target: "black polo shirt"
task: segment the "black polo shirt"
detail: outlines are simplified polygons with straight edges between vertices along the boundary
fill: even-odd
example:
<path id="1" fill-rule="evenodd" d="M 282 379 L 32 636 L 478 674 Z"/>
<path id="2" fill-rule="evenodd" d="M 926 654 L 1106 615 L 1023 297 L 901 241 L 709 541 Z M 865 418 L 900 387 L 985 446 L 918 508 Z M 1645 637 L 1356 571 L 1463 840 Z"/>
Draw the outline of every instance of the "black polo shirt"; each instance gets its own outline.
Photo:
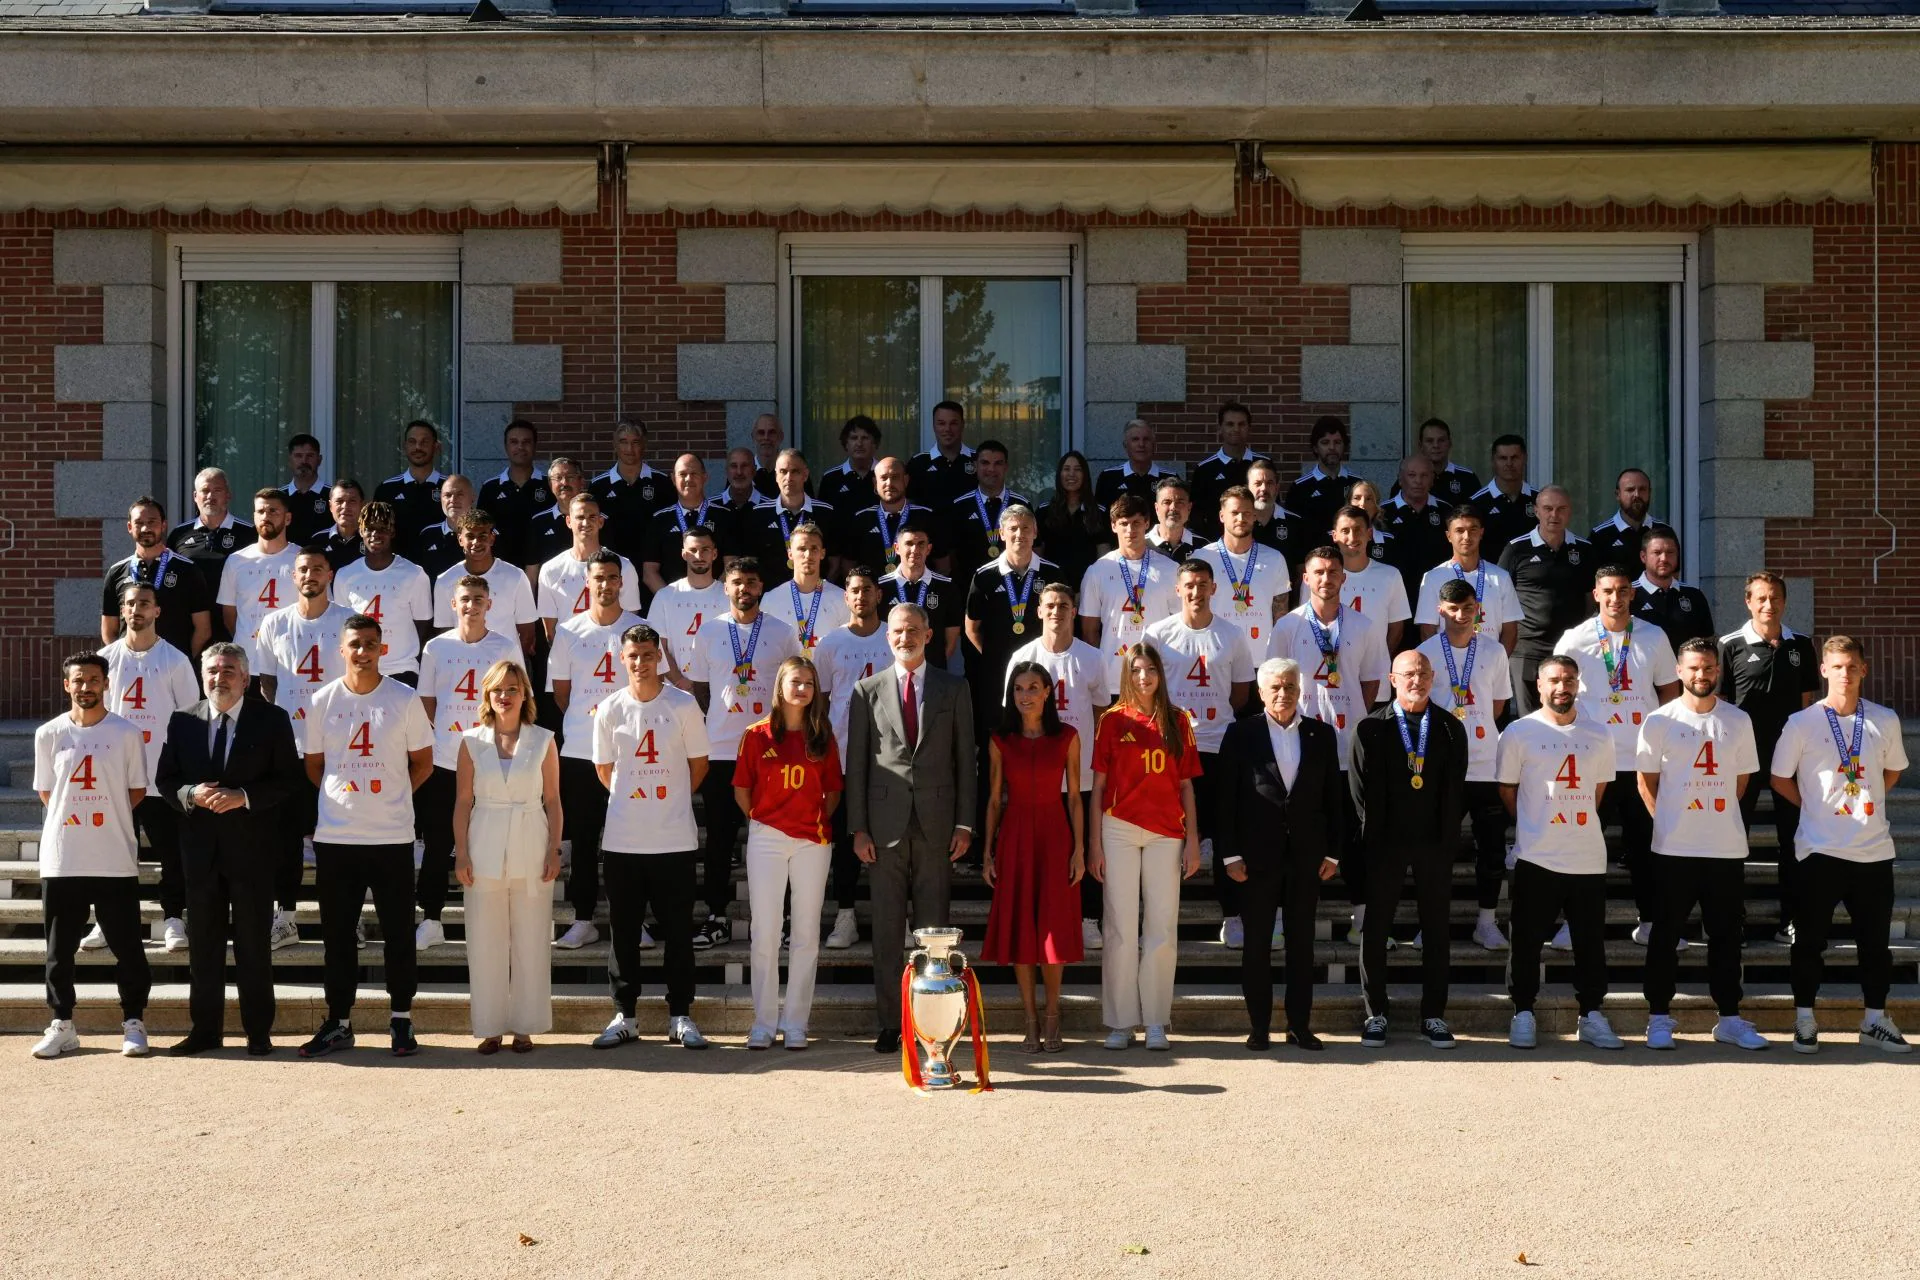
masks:
<path id="1" fill-rule="evenodd" d="M 1600 565 L 1592 545 L 1568 533 L 1557 551 L 1540 538 L 1537 530 L 1508 544 L 1497 565 L 1508 574 L 1523 611 L 1514 652 L 1515 657 L 1536 661 L 1550 655 L 1560 636 L 1595 611 L 1592 593 L 1594 572 Z"/>
<path id="2" fill-rule="evenodd" d="M 173 527 L 167 538 L 167 548 L 190 559 L 203 578 L 210 600 L 217 597 L 220 578 L 227 557 L 241 548 L 253 544 L 258 538 L 253 526 L 230 515 L 219 528 L 207 528 L 195 520 Z M 216 610 L 214 633 L 216 638 L 224 638 L 223 629 Z"/>
<path id="3" fill-rule="evenodd" d="M 1528 535 L 1537 525 L 1534 503 L 1538 491 L 1524 483 L 1518 495 L 1508 496 L 1495 483 L 1490 482 L 1471 495 L 1469 500 L 1481 517 L 1483 529 L 1481 555 L 1495 561 L 1511 541 Z"/>
<path id="4" fill-rule="evenodd" d="M 1095 479 L 1094 500 L 1098 505 L 1109 508 L 1122 494 L 1133 494 L 1152 504 L 1155 500 L 1155 488 L 1161 480 L 1177 474 L 1151 462 L 1146 473 L 1135 473 L 1128 464 L 1103 469 Z"/>
<path id="5" fill-rule="evenodd" d="M 144 561 L 132 555 L 108 569 L 104 581 L 101 611 L 103 617 L 119 617 L 119 593 L 127 583 L 137 581 L 153 588 L 161 611 L 154 628 L 161 637 L 191 659 L 195 656 L 192 644 L 194 612 L 214 612 L 213 595 L 191 560 L 182 554 L 167 550 L 153 560 Z"/>
<path id="6" fill-rule="evenodd" d="M 936 512 L 943 512 L 955 498 L 976 487 L 973 449 L 962 444 L 959 455 L 950 459 L 936 452 L 917 453 L 908 461 L 909 485 L 909 500 L 920 502 Z"/>
<path id="7" fill-rule="evenodd" d="M 663 582 L 678 581 L 686 576 L 686 567 L 681 551 L 685 531 L 702 523 L 713 531 L 717 548 L 722 544 L 722 532 L 718 525 L 727 515 L 721 503 L 709 501 L 690 511 L 682 507 L 677 500 L 656 512 L 650 521 L 642 560 L 636 563 L 642 569 L 647 561 L 658 562 Z"/>
<path id="8" fill-rule="evenodd" d="M 441 574 L 464 559 L 464 553 L 459 545 L 457 536 L 445 520 L 418 530 L 413 553 L 406 557 L 426 572 L 430 582 L 436 582 Z M 571 535 L 568 531 L 564 546 L 571 546 Z"/>
<path id="9" fill-rule="evenodd" d="M 1431 495 L 1425 507 L 1417 511 L 1397 497 L 1383 503 L 1377 525 L 1393 537 L 1391 561 L 1402 574 L 1410 604 L 1417 603 L 1420 584 L 1426 571 L 1452 558 L 1452 548 L 1446 537 L 1446 527 L 1452 506 Z"/>
<path id="10" fill-rule="evenodd" d="M 897 571 L 884 575 L 879 584 L 882 594 L 880 613 L 883 623 L 892 607 L 903 600 L 923 607 L 928 612 L 933 632 L 928 651 L 930 661 L 943 666 L 947 659 L 946 634 L 948 629 L 962 626 L 965 605 L 962 588 L 946 575 L 927 569 L 919 581 L 909 585 L 902 581 Z"/>
<path id="11" fill-rule="evenodd" d="M 1328 541 L 1326 536 L 1314 538 L 1307 522 L 1300 514 L 1285 507 L 1276 507 L 1271 518 L 1265 523 L 1255 522 L 1251 535 L 1255 541 L 1282 554 L 1288 563 L 1290 578 L 1298 581 L 1301 566 L 1307 554 Z"/>
<path id="12" fill-rule="evenodd" d="M 856 475 L 847 461 L 826 471 L 821 479 L 818 490 L 818 497 L 842 513 L 860 510 L 875 505 L 878 501 L 873 472 L 871 466 L 864 475 Z M 809 493 L 813 492 L 810 481 Z"/>
<path id="13" fill-rule="evenodd" d="M 1471 499 L 1481 487 L 1481 482 L 1474 471 L 1450 460 L 1445 469 L 1435 476 L 1431 489 L 1431 497 L 1453 506 Z M 1397 497 L 1401 491 L 1397 478 L 1390 490 L 1389 497 Z"/>
<path id="14" fill-rule="evenodd" d="M 388 502 L 395 511 L 395 529 L 394 548 L 397 554 L 419 562 L 415 552 L 421 530 L 443 519 L 439 490 L 445 476 L 436 468 L 424 479 L 414 479 L 408 470 L 388 478 L 376 486 L 372 500 Z"/>
<path id="15" fill-rule="evenodd" d="M 1360 477 L 1343 465 L 1335 476 L 1326 476 L 1316 464 L 1294 481 L 1285 498 L 1285 507 L 1298 514 L 1307 523 L 1309 547 L 1327 544 L 1334 516 L 1343 503 L 1346 487 Z"/>
<path id="16" fill-rule="evenodd" d="M 1095 505 L 1082 508 L 1082 517 L 1091 511 L 1092 526 L 1049 502 L 1036 512 L 1038 524 L 1037 547 L 1057 568 L 1059 578 L 1077 593 L 1090 564 L 1112 546 L 1111 525 L 1105 509 Z"/>
<path id="17" fill-rule="evenodd" d="M 819 525 L 831 541 L 836 518 L 832 507 L 819 499 L 806 498 L 799 512 L 790 511 L 776 502 L 752 508 L 740 514 L 736 522 L 729 555 L 754 556 L 759 560 L 763 587 L 769 589 L 792 578 L 787 544 L 792 532 L 801 524 L 811 522 Z"/>
<path id="18" fill-rule="evenodd" d="M 988 498 L 975 488 L 956 498 L 947 505 L 944 524 L 945 532 L 940 541 L 950 559 L 952 575 L 958 583 L 966 584 L 976 570 L 1002 552 L 998 530 L 1001 513 L 1008 504 L 1031 505 L 1025 497 L 1010 489 L 1004 489 L 998 498 Z"/>
<path id="19" fill-rule="evenodd" d="M 534 515 L 528 522 L 525 541 L 521 551 L 522 565 L 537 568 L 555 555 L 572 547 L 572 533 L 559 506 L 555 505 Z"/>
<path id="20" fill-rule="evenodd" d="M 834 554 L 847 560 L 850 565 L 865 565 L 878 574 L 892 573 L 897 567 L 895 544 L 900 528 L 909 519 L 917 520 L 930 531 L 933 540 L 932 557 L 941 554 L 940 530 L 933 511 L 921 504 L 907 501 L 899 513 L 884 513 L 877 501 L 842 517 L 836 530 Z"/>
<path id="21" fill-rule="evenodd" d="M 643 463 L 640 473 L 632 480 L 623 479 L 615 466 L 595 477 L 588 488 L 599 503 L 604 519 L 600 535 L 603 544 L 638 564 L 644 556 L 646 539 L 653 514 L 677 499 L 668 477 Z"/>
<path id="22" fill-rule="evenodd" d="M 296 491 L 290 483 L 282 487 L 287 496 L 289 523 L 287 537 L 290 545 L 302 546 L 322 530 L 334 523 L 328 501 L 329 487 L 318 483 L 314 488 L 303 493 Z"/>
<path id="23" fill-rule="evenodd" d="M 1597 557 L 1596 565 L 1619 564 L 1632 568 L 1640 565 L 1640 549 L 1642 540 L 1647 531 L 1658 530 L 1671 534 L 1673 530 L 1664 522 L 1649 515 L 1641 526 L 1632 526 L 1617 511 L 1612 518 L 1594 526 L 1588 538 Z"/>
<path id="24" fill-rule="evenodd" d="M 495 555 L 514 563 L 521 563 L 528 538 L 528 526 L 536 514 L 550 508 L 554 501 L 543 470 L 536 467 L 526 484 L 517 484 L 512 480 L 510 472 L 506 470 L 481 484 L 476 505 L 494 518 L 496 530 Z"/>
<path id="25" fill-rule="evenodd" d="M 363 542 L 357 532 L 350 537 L 342 535 L 335 525 L 317 536 L 313 541 L 319 544 L 326 556 L 332 569 L 336 572 L 365 554 Z"/>
<path id="26" fill-rule="evenodd" d="M 1176 565 L 1184 563 L 1200 545 L 1204 545 L 1204 541 L 1194 536 L 1191 530 L 1183 530 L 1181 540 L 1172 542 L 1164 540 L 1157 526 L 1147 534 L 1148 544 L 1152 551 L 1168 558 Z"/>
<path id="27" fill-rule="evenodd" d="M 1634 583 L 1635 592 L 1631 615 L 1637 620 L 1653 622 L 1661 627 L 1676 651 L 1684 641 L 1698 637 L 1716 638 L 1707 597 L 1699 589 L 1678 581 L 1663 589 L 1656 588 L 1643 573 Z"/>
<path id="28" fill-rule="evenodd" d="M 1189 526 L 1211 539 L 1220 537 L 1219 506 L 1221 496 L 1227 488 L 1246 485 L 1251 462 L 1257 459 L 1266 460 L 1264 455 L 1248 451 L 1241 459 L 1229 458 L 1222 449 L 1189 469 L 1188 479 L 1193 505 Z"/>
<path id="29" fill-rule="evenodd" d="M 1750 621 L 1737 631 L 1719 637 L 1719 649 L 1722 672 L 1719 692 L 1750 716 L 1760 755 L 1761 773 L 1769 773 L 1771 752 L 1789 717 L 1801 710 L 1804 694 L 1820 694 L 1825 686 L 1819 673 L 1819 656 L 1812 639 L 1782 627 L 1780 639 L 1772 644 L 1765 642 Z"/>
<path id="30" fill-rule="evenodd" d="M 1002 555 L 977 570 L 969 582 L 965 605 L 966 619 L 978 624 L 984 643 L 977 651 L 970 643 L 963 646 L 967 678 L 971 684 L 977 711 L 986 712 L 1003 706 L 1005 692 L 999 687 L 1013 651 L 1040 635 L 1039 591 L 1058 574 L 1058 566 L 1036 555 L 1031 558 L 1026 575 L 1012 572 Z M 1027 591 L 1021 634 L 1014 634 L 1013 593 Z M 984 725 L 976 715 L 976 732 L 990 731 L 997 714 Z"/>

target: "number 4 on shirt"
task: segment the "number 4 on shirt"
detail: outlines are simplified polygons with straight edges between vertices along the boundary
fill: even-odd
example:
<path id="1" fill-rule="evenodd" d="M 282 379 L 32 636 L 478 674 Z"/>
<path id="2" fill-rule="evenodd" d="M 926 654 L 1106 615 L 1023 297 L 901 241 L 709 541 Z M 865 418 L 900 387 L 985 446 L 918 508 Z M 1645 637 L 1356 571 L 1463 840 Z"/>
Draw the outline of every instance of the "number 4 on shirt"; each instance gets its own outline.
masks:
<path id="1" fill-rule="evenodd" d="M 1571 789 L 1578 789 L 1581 784 L 1581 779 L 1577 771 L 1575 754 L 1569 753 L 1565 758 L 1560 769 L 1554 776 L 1554 780 Z"/>
<path id="2" fill-rule="evenodd" d="M 1186 679 L 1200 688 L 1210 688 L 1209 674 L 1205 654 L 1196 656 L 1186 675 Z"/>
<path id="3" fill-rule="evenodd" d="M 371 725 L 367 722 L 361 722 L 350 735 L 349 748 L 363 757 L 371 756 L 374 751 L 374 745 L 371 738 Z"/>
<path id="4" fill-rule="evenodd" d="M 137 678 L 128 686 L 123 695 L 122 701 L 124 706 L 137 710 L 144 710 L 146 703 L 146 697 L 144 691 L 144 676 Z"/>
<path id="5" fill-rule="evenodd" d="M 616 683 L 618 679 L 611 650 L 603 653 L 592 674 L 604 684 L 610 685 Z"/>
<path id="6" fill-rule="evenodd" d="M 269 576 L 257 596 L 257 602 L 269 611 L 278 609 L 278 578 Z"/>
<path id="7" fill-rule="evenodd" d="M 1708 740 L 1702 744 L 1694 762 L 1694 767 L 1699 770 L 1707 777 L 1713 777 L 1717 776 L 1718 769 L 1712 741 Z"/>
<path id="8" fill-rule="evenodd" d="M 655 731 L 649 729 L 638 743 L 634 754 L 636 758 L 644 760 L 648 765 L 656 765 L 661 754 L 655 745 Z"/>
<path id="9" fill-rule="evenodd" d="M 86 754 L 76 767 L 69 780 L 70 784 L 90 792 L 97 789 L 97 781 L 94 769 L 94 760 L 92 754 Z"/>
<path id="10" fill-rule="evenodd" d="M 477 670 L 469 667 L 453 687 L 454 692 L 467 702 L 471 703 L 478 700 L 477 679 Z"/>
<path id="11" fill-rule="evenodd" d="M 318 645 L 310 646 L 306 655 L 296 663 L 295 670 L 296 674 L 306 677 L 308 683 L 321 683 L 324 670 L 318 655 Z"/>

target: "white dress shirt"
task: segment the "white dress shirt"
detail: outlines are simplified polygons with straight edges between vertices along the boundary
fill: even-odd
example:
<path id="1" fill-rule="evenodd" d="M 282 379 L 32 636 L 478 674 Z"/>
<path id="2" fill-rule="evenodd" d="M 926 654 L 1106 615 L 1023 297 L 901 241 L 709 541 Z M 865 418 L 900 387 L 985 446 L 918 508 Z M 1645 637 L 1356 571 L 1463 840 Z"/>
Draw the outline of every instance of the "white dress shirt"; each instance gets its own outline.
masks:
<path id="1" fill-rule="evenodd" d="M 1301 746 L 1300 731 L 1301 715 L 1297 709 L 1290 722 L 1283 724 L 1275 720 L 1270 713 L 1264 716 L 1277 767 L 1284 785 L 1290 794 L 1296 781 L 1301 759 Z M 1232 854 L 1222 857 L 1223 866 L 1242 861 L 1241 855 Z"/>
<path id="2" fill-rule="evenodd" d="M 911 671 L 897 661 L 893 667 L 897 697 L 904 701 L 907 675 L 911 674 L 914 678 L 913 690 L 915 707 L 915 721 L 916 733 L 914 745 L 916 750 L 925 731 L 925 702 L 927 678 L 929 663 L 923 660 L 919 666 Z M 973 828 L 970 822 L 955 823 L 956 830 L 971 832 Z"/>

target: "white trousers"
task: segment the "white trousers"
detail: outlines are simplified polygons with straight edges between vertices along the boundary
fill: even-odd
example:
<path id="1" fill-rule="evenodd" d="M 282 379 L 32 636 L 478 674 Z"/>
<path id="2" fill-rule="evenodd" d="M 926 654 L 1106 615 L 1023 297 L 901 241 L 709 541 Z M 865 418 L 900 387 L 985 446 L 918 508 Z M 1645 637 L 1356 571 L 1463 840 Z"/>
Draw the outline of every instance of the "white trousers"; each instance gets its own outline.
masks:
<path id="1" fill-rule="evenodd" d="M 754 1009 L 753 1030 L 805 1035 L 814 993 L 821 938 L 821 917 L 829 874 L 832 846 L 793 837 L 755 820 L 749 823 L 744 859 L 751 917 L 751 990 Z M 789 973 L 784 1013 L 780 1002 L 779 961 L 783 904 L 790 884 L 792 892 Z"/>
<path id="2" fill-rule="evenodd" d="M 552 885 L 537 878 L 477 878 L 464 894 L 472 1028 L 476 1039 L 545 1033 L 552 1028 L 551 973 Z"/>
<path id="3" fill-rule="evenodd" d="M 1176 962 L 1183 840 L 1162 836 L 1105 813 L 1100 818 L 1105 863 L 1102 988 L 1104 1022 L 1111 1030 L 1169 1024 Z"/>

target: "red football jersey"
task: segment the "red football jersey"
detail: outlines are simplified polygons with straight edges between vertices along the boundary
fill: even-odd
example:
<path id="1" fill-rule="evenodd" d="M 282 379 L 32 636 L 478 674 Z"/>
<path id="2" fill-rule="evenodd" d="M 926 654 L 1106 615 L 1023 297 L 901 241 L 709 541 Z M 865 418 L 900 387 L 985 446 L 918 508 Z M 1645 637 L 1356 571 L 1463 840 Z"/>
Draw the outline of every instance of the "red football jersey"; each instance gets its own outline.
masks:
<path id="1" fill-rule="evenodd" d="M 1172 758 L 1155 723 L 1129 708 L 1117 707 L 1102 716 L 1096 732 L 1092 769 L 1105 776 L 1104 811 L 1153 833 L 1183 839 L 1186 833 L 1180 783 L 1201 774 L 1199 754 L 1190 723 L 1184 715 L 1177 715 L 1183 746 L 1178 760 Z"/>
<path id="2" fill-rule="evenodd" d="M 789 732 L 776 743 L 770 720 L 760 720 L 742 733 L 733 776 L 733 786 L 749 790 L 751 819 L 797 839 L 823 844 L 832 841 L 827 796 L 845 789 L 838 751 L 831 749 L 819 761 L 807 757 L 804 735 Z"/>

